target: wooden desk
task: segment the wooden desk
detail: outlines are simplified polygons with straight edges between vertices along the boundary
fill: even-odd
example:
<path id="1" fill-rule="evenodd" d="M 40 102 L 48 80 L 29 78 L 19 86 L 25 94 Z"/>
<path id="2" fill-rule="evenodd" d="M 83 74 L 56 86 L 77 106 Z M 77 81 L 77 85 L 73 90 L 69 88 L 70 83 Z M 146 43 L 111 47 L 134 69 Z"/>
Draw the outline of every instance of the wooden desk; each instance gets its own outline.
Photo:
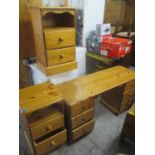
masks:
<path id="1" fill-rule="evenodd" d="M 129 82 L 134 80 L 134 72 L 124 67 L 120 66 L 116 66 L 105 70 L 96 72 L 88 75 L 86 75 L 77 79 L 66 82 L 56 85 L 61 91 L 64 95 L 64 98 L 66 102 L 65 104 L 66 126 L 68 133 L 68 142 L 71 143 L 75 141 L 79 138 L 85 135 L 90 132 L 93 128 L 94 124 L 94 97 L 114 88 L 128 84 Z M 129 108 L 129 104 L 128 107 L 123 110 L 127 110 Z M 127 104 L 128 104 L 128 102 L 127 102 L 122 105 Z M 135 85 L 131 85 L 132 88 Z M 117 96 L 114 97 L 117 98 Z M 131 101 L 130 104 L 132 104 Z"/>
<path id="2" fill-rule="evenodd" d="M 26 129 L 30 145 L 36 154 L 43 154 L 56 148 L 62 144 L 66 141 L 66 132 L 65 127 L 67 130 L 67 137 L 69 143 L 73 142 L 92 131 L 95 123 L 94 116 L 94 98 L 99 95 L 117 87 L 128 84 L 131 81 L 135 81 L 134 72 L 124 67 L 120 66 L 116 66 L 111 68 L 93 73 L 93 74 L 86 75 L 70 81 L 61 84 L 55 85 L 49 83 L 45 83 L 20 90 L 20 106 L 21 112 L 25 119 L 25 129 Z M 65 119 L 65 126 L 64 123 L 64 117 Z M 130 87 L 134 87 L 132 84 Z"/>

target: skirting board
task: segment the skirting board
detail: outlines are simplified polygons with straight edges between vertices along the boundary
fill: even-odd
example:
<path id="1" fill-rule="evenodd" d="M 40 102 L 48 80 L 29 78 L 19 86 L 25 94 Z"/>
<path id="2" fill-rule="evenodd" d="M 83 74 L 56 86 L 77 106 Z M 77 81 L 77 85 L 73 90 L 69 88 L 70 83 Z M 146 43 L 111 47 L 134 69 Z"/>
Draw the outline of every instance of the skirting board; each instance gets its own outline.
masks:
<path id="1" fill-rule="evenodd" d="M 39 61 L 37 61 L 37 63 L 41 70 L 47 75 L 52 75 L 65 72 L 72 70 L 77 68 L 77 62 L 75 61 L 70 62 L 58 65 L 52 66 L 45 66 Z"/>

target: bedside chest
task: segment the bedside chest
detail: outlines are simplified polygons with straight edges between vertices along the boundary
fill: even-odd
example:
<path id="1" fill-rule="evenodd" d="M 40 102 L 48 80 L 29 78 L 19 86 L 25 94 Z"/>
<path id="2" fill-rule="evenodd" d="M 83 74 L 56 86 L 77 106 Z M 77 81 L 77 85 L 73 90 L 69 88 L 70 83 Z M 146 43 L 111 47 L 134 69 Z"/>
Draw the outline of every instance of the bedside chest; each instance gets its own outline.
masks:
<path id="1" fill-rule="evenodd" d="M 33 27 L 35 41 L 35 45 L 37 58 L 37 64 L 46 75 L 52 75 L 72 70 L 77 68 L 77 64 L 75 56 L 75 50 L 76 42 L 75 44 L 76 32 L 76 19 L 75 21 L 76 15 L 76 11 L 74 8 L 60 7 L 49 7 L 39 8 L 31 7 L 31 12 Z"/>
<path id="2" fill-rule="evenodd" d="M 66 130 L 64 127 L 64 103 L 62 95 L 51 83 L 48 82 L 43 84 L 28 87 L 20 90 L 20 111 L 23 117 L 25 128 L 25 135 L 28 142 L 33 153 L 34 154 L 41 155 L 46 154 L 66 142 Z"/>

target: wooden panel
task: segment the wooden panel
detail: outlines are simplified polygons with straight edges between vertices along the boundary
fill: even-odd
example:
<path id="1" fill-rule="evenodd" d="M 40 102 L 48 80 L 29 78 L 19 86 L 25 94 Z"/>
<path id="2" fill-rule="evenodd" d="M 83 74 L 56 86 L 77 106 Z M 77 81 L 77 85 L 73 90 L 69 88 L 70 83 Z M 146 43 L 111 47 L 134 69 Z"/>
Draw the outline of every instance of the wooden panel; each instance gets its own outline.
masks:
<path id="1" fill-rule="evenodd" d="M 75 29 L 69 28 L 65 28 L 63 29 L 46 29 L 44 30 L 45 38 L 46 48 L 48 49 L 59 48 L 71 46 L 75 46 Z"/>
<path id="2" fill-rule="evenodd" d="M 31 85 L 31 79 L 29 78 L 28 67 L 23 65 L 23 59 L 24 59 L 35 56 L 35 52 L 34 39 L 33 33 L 32 24 L 30 16 L 27 5 L 27 0 L 20 0 L 19 3 L 19 67 L 20 71 L 19 69 L 20 88 L 23 88 Z"/>
<path id="3" fill-rule="evenodd" d="M 120 66 L 116 66 L 105 70 L 100 71 L 87 75 L 83 76 L 73 80 L 56 85 L 63 93 L 64 95 L 64 97 L 68 105 L 73 105 L 82 100 L 86 100 L 87 98 L 95 96 L 100 94 L 111 89 L 124 84 L 132 80 L 134 80 L 134 72 L 124 67 Z"/>
<path id="4" fill-rule="evenodd" d="M 35 41 L 35 46 L 37 58 L 39 61 L 45 65 L 47 64 L 46 59 L 46 54 L 44 44 L 44 39 L 43 34 L 41 14 L 39 9 L 37 8 L 33 8 L 32 10 L 31 8 L 31 13 L 33 28 L 34 35 Z"/>
<path id="5" fill-rule="evenodd" d="M 75 47 L 68 47 L 70 48 L 65 48 L 53 50 L 48 50 L 47 53 L 47 58 L 48 64 L 49 66 L 54 65 L 61 64 L 66 62 L 75 61 Z"/>
<path id="6" fill-rule="evenodd" d="M 48 120 L 49 121 L 43 122 L 41 124 L 31 128 L 31 131 L 33 139 L 36 139 L 41 137 L 49 133 L 50 132 L 51 132 L 62 127 L 64 127 L 64 118 L 63 114 L 61 115 L 56 117 L 56 118 Z"/>
<path id="7" fill-rule="evenodd" d="M 45 154 L 48 152 L 53 150 L 62 144 L 66 142 L 66 130 L 65 130 L 61 132 L 56 134 L 56 135 L 53 136 L 47 139 L 36 144 L 35 143 L 36 151 L 38 155 Z"/>
<path id="8" fill-rule="evenodd" d="M 123 23 L 125 8 L 125 1 L 117 0 L 113 1 L 115 0 L 106 0 L 105 7 L 104 18 L 104 22 L 107 23 L 111 23 L 113 25 L 118 24 L 118 21 L 120 25 L 121 24 Z"/>
<path id="9" fill-rule="evenodd" d="M 43 7 L 42 9 L 41 7 L 41 12 L 42 16 L 46 15 L 48 13 L 56 13 L 57 14 L 68 13 L 72 15 L 75 15 L 76 13 L 75 8 L 71 7 Z"/>
<path id="10" fill-rule="evenodd" d="M 77 62 L 75 61 L 70 62 L 66 63 L 53 66 L 49 66 L 47 67 L 42 64 L 38 61 L 37 62 L 37 63 L 43 72 L 47 75 L 52 75 L 65 72 L 72 70 L 77 68 Z"/>
<path id="11" fill-rule="evenodd" d="M 63 100 L 63 96 L 57 88 L 55 88 L 55 86 L 49 82 L 48 82 L 41 84 L 32 86 L 30 87 L 24 88 L 20 90 L 19 98 L 20 100 L 20 107 L 23 113 L 32 113 L 32 112 L 40 109 L 43 108 L 47 107 L 57 102 L 61 102 Z"/>
<path id="12" fill-rule="evenodd" d="M 133 89 L 129 91 L 124 93 L 122 99 L 122 104 L 125 104 L 132 101 L 134 97 L 134 89 Z"/>
<path id="13" fill-rule="evenodd" d="M 76 104 L 75 104 L 68 108 L 70 108 L 70 113 L 71 117 L 73 117 L 88 110 L 89 109 L 94 108 L 94 99 L 92 98 L 88 98 L 88 99 L 81 101 L 80 101 Z"/>
<path id="14" fill-rule="evenodd" d="M 93 120 L 91 121 L 90 121 L 86 123 L 78 128 L 74 129 L 72 132 L 72 137 L 71 141 L 74 141 L 81 137 L 85 135 L 91 131 L 92 131 L 92 130 L 94 126 L 94 122 L 96 121 Z"/>
<path id="15" fill-rule="evenodd" d="M 124 91 L 125 92 L 130 90 L 131 89 L 135 88 L 135 81 L 133 80 L 125 84 Z"/>
<path id="16" fill-rule="evenodd" d="M 88 110 L 85 112 L 76 116 L 77 117 L 73 117 L 71 120 L 71 127 L 72 129 L 76 128 L 85 123 L 93 119 L 94 117 L 94 110 L 95 112 L 94 108 L 89 110 Z"/>
<path id="17" fill-rule="evenodd" d="M 30 7 L 42 7 L 43 5 L 42 1 L 44 0 L 27 0 L 29 8 Z"/>
<path id="18" fill-rule="evenodd" d="M 30 128 L 32 128 L 40 125 L 44 122 L 55 119 L 57 117 L 59 117 L 63 115 L 63 111 L 62 111 L 56 106 L 58 103 L 54 105 L 40 110 L 38 110 L 35 112 L 34 112 L 28 116 L 28 117 Z"/>
<path id="19" fill-rule="evenodd" d="M 114 88 L 108 91 L 103 93 L 101 96 L 101 100 L 107 103 L 117 110 L 118 110 L 119 112 L 121 103 L 123 91 L 123 86 L 119 86 L 119 87 Z"/>

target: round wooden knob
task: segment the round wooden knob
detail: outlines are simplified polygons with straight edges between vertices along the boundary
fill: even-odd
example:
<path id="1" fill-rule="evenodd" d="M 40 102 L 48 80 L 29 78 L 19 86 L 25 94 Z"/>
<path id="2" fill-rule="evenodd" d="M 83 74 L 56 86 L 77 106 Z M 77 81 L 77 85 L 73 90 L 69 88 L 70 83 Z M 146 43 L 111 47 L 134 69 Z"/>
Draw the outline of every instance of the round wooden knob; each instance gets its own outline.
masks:
<path id="1" fill-rule="evenodd" d="M 51 146 L 55 146 L 56 145 L 55 141 L 51 141 L 50 144 Z"/>
<path id="2" fill-rule="evenodd" d="M 47 131 L 50 131 L 52 128 L 52 126 L 50 125 L 48 126 L 47 127 Z"/>
<path id="3" fill-rule="evenodd" d="M 62 42 L 63 40 L 63 38 L 59 38 L 59 42 Z"/>
<path id="4" fill-rule="evenodd" d="M 86 108 L 86 106 L 82 106 L 82 109 L 85 110 Z"/>
<path id="5" fill-rule="evenodd" d="M 60 59 L 63 59 L 64 57 L 63 53 L 62 55 L 59 56 Z"/>

